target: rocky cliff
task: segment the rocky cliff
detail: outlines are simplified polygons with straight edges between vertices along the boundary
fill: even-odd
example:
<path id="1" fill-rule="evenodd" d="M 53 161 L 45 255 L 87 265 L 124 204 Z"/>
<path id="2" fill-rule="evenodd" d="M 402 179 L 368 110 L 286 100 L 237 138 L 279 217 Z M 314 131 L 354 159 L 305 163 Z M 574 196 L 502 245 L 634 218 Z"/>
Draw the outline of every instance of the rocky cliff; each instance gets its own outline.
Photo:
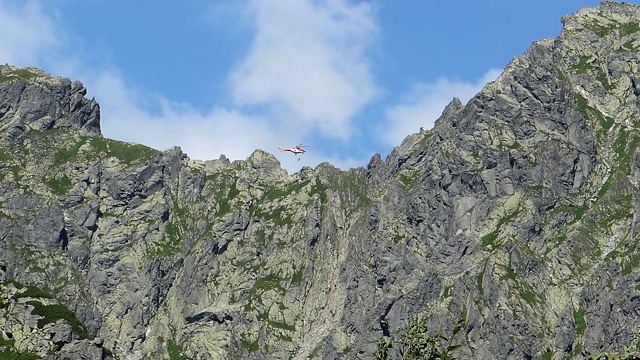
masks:
<path id="1" fill-rule="evenodd" d="M 455 98 L 444 110 L 433 129 L 408 136 L 385 160 L 375 154 L 367 167 L 342 171 L 326 163 L 288 175 L 274 156 L 258 149 L 245 161 L 193 161 L 177 147 L 163 151 L 101 137 L 98 103 L 86 99 L 83 85 L 30 68 L 0 67 L 0 353 L 36 358 L 199 359 L 371 359 L 382 340 L 398 333 L 411 318 L 422 317 L 431 331 L 451 334 L 457 323 L 463 326 L 452 339 L 461 346 L 452 354 L 459 358 L 547 359 L 580 358 L 633 345 L 640 339 L 640 149 L 640 7 L 604 1 L 598 8 L 585 8 L 562 19 L 564 29 L 556 39 L 538 41 L 465 105 Z"/>

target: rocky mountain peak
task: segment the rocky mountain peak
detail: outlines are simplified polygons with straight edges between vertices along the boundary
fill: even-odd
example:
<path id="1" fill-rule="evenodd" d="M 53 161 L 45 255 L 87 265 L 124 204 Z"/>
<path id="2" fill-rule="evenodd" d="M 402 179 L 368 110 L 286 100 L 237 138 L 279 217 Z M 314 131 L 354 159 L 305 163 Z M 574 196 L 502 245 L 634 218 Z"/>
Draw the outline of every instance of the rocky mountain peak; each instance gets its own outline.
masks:
<path id="1" fill-rule="evenodd" d="M 600 5 L 594 8 L 586 7 L 581 7 L 575 14 L 563 16 L 561 20 L 565 31 L 584 30 L 592 30 L 597 29 L 601 30 L 615 28 L 620 28 L 620 26 L 635 26 L 632 24 L 637 23 L 637 18 L 639 14 L 638 6 L 630 3 L 611 1 L 602 1 Z"/>
<path id="2" fill-rule="evenodd" d="M 265 151 L 258 149 L 253 152 L 247 159 L 246 161 L 249 166 L 262 174 L 264 181 L 275 183 L 278 179 L 288 176 L 286 170 L 282 169 L 281 164 L 274 155 Z"/>
<path id="3" fill-rule="evenodd" d="M 21 141 L 29 130 L 44 131 L 54 129 L 69 129 L 78 130 L 94 136 L 100 136 L 100 115 L 99 106 L 95 99 L 90 100 L 85 97 L 87 90 L 82 83 L 78 81 L 72 82 L 68 79 L 49 75 L 37 68 L 19 68 L 9 65 L 0 65 L 0 117 L 0 133 L 4 141 L 16 143 Z"/>

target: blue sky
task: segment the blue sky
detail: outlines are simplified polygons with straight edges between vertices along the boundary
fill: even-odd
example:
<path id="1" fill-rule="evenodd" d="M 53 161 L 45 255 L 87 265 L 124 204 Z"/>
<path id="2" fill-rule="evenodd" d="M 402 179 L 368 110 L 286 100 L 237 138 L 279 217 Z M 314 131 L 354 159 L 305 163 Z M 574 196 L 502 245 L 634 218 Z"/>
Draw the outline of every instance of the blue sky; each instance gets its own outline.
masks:
<path id="1" fill-rule="evenodd" d="M 0 62 L 20 66 L 36 66 L 52 74 L 82 81 L 101 106 L 103 135 L 110 138 L 140 143 L 162 150 L 177 144 L 193 159 L 210 160 L 224 154 L 232 160 L 245 159 L 257 148 L 273 153 L 290 173 L 326 161 L 344 169 L 366 165 L 375 152 L 384 157 L 408 135 L 431 126 L 454 95 L 465 102 L 488 82 L 495 79 L 511 59 L 524 53 L 533 41 L 557 36 L 561 29 L 560 17 L 576 12 L 580 6 L 597 6 L 600 1 L 544 0 L 429 1 L 425 0 L 382 1 L 322 0 L 203 0 L 176 1 L 158 0 L 0 0 Z M 302 142 L 310 146 L 298 162 L 292 154 L 278 152 L 277 146 L 292 146 Z"/>

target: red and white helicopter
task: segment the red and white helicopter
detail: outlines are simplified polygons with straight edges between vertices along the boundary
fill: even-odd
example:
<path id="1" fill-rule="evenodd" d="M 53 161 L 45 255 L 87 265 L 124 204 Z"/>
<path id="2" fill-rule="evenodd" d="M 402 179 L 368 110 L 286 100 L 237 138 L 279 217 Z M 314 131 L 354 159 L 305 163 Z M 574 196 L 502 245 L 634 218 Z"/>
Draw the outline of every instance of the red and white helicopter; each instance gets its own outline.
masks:
<path id="1" fill-rule="evenodd" d="M 299 154 L 303 154 L 307 151 L 303 148 L 303 144 L 300 144 L 290 148 L 277 147 L 282 152 L 290 152 L 295 155 L 297 156 Z M 300 158 L 298 158 L 298 160 L 299 162 Z"/>

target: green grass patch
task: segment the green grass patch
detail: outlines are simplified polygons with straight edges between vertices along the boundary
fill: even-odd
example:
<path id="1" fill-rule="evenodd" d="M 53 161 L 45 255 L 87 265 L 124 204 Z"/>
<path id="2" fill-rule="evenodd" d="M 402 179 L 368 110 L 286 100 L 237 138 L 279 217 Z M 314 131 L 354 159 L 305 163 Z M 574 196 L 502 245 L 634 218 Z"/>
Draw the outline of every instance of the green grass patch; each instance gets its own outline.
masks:
<path id="1" fill-rule="evenodd" d="M 576 94 L 576 99 L 575 99 L 578 110 L 587 118 L 589 118 L 589 109 L 591 109 L 588 104 L 586 99 L 582 96 L 578 94 Z"/>
<path id="2" fill-rule="evenodd" d="M 607 75 L 604 73 L 600 67 L 594 66 L 590 63 L 591 58 L 588 56 L 582 55 L 579 60 L 577 64 L 574 64 L 571 68 L 578 74 L 589 74 L 602 84 L 605 89 L 609 90 L 613 87 L 609 82 Z"/>
<path id="3" fill-rule="evenodd" d="M 266 246 L 266 233 L 264 229 L 260 229 L 256 231 L 256 243 L 258 247 L 263 248 Z"/>
<path id="4" fill-rule="evenodd" d="M 283 292 L 284 290 L 281 284 L 281 282 L 285 280 L 277 274 L 271 273 L 267 275 L 256 280 L 253 286 L 249 291 L 249 296 L 247 302 L 244 306 L 244 311 L 251 311 L 255 309 L 254 303 L 259 302 L 257 303 L 262 303 L 262 295 L 264 292 L 277 290 Z"/>
<path id="5" fill-rule="evenodd" d="M 3 147 L 0 147 L 0 163 L 6 164 L 7 163 L 12 159 L 12 156 L 10 150 Z"/>
<path id="6" fill-rule="evenodd" d="M 616 49 L 616 52 L 632 51 L 636 51 L 637 49 L 637 48 L 634 43 L 634 40 L 630 40 L 630 41 L 625 42 L 621 47 L 620 49 Z"/>
<path id="7" fill-rule="evenodd" d="M 537 296 L 533 291 L 529 289 L 526 289 L 520 293 L 520 295 L 524 301 L 525 300 L 529 305 L 534 305 L 538 302 L 537 297 Z"/>
<path id="8" fill-rule="evenodd" d="M 582 55 L 579 60 L 577 64 L 573 65 L 572 68 L 576 73 L 581 74 L 585 74 L 589 72 L 589 70 L 593 70 L 593 66 L 590 63 L 590 57 L 588 56 Z"/>
<path id="9" fill-rule="evenodd" d="M 573 206 L 571 205 L 566 208 L 573 216 L 573 219 L 568 223 L 570 224 L 574 223 L 581 219 L 582 219 L 585 214 L 589 209 L 588 205 L 584 204 L 585 205 L 577 206 Z"/>
<path id="10" fill-rule="evenodd" d="M 587 204 L 579 205 L 579 206 L 572 204 L 563 204 L 558 206 L 551 210 L 551 214 L 554 215 L 565 212 L 572 215 L 571 220 L 567 221 L 569 225 L 577 222 L 582 219 L 589 209 L 589 207 Z M 558 241 L 557 244 L 559 244 L 566 240 L 566 234 L 563 239 L 559 239 L 564 235 L 560 235 L 556 238 L 563 241 Z"/>
<path id="11" fill-rule="evenodd" d="M 494 247 L 493 246 L 497 239 L 498 234 L 498 230 L 494 230 L 494 231 L 488 234 L 483 236 L 481 239 L 481 243 L 484 248 Z"/>
<path id="12" fill-rule="evenodd" d="M 256 318 L 257 318 L 258 321 L 267 321 L 268 319 L 268 312 L 264 312 L 257 314 Z"/>
<path id="13" fill-rule="evenodd" d="M 340 173 L 336 180 L 336 186 L 342 203 L 354 209 L 361 209 L 369 207 L 371 201 L 367 194 L 367 185 L 364 173 L 358 171 L 350 170 L 352 171 Z"/>
<path id="14" fill-rule="evenodd" d="M 576 224 L 577 226 L 571 233 L 572 247 L 571 256 L 579 271 L 586 271 L 590 266 L 588 259 L 598 258 L 603 255 L 601 246 L 596 239 L 612 237 L 611 229 L 614 224 L 623 224 L 633 217 L 634 195 L 634 186 L 629 182 L 628 175 L 631 171 L 632 156 L 638 146 L 638 137 L 621 129 L 610 146 L 614 154 L 611 171 L 606 181 L 598 190 L 595 201 L 591 204 L 584 204 L 580 206 L 562 205 L 553 210 L 566 211 L 574 215 L 568 225 Z M 609 261 L 619 257 L 623 272 L 630 272 L 635 268 L 634 259 L 622 255 L 618 256 L 620 248 L 606 254 L 605 261 Z"/>
<path id="15" fill-rule="evenodd" d="M 290 336 L 282 334 L 275 334 L 275 335 L 279 340 L 283 341 L 292 342 L 293 340 Z"/>
<path id="16" fill-rule="evenodd" d="M 490 247 L 494 247 L 496 245 L 496 241 L 500 230 L 504 225 L 511 222 L 520 214 L 520 210 L 517 210 L 505 217 L 500 219 L 497 224 L 495 230 L 488 234 L 483 236 L 481 239 L 481 244 L 485 249 Z"/>
<path id="17" fill-rule="evenodd" d="M 478 290 L 481 297 L 484 295 L 484 286 L 483 288 L 484 277 L 487 265 L 487 261 L 485 261 L 485 263 L 482 269 L 478 274 L 476 280 L 476 285 Z"/>
<path id="18" fill-rule="evenodd" d="M 218 173 L 207 175 L 205 179 L 206 183 L 206 190 L 212 192 L 212 196 L 217 206 L 215 212 L 216 217 L 221 217 L 231 212 L 232 208 L 232 202 L 240 193 L 236 185 L 237 179 L 232 173 L 224 171 Z"/>
<path id="19" fill-rule="evenodd" d="M 258 339 L 254 341 L 248 340 L 244 338 L 241 338 L 241 348 L 246 350 L 250 352 L 256 352 L 260 350 Z"/>
<path id="20" fill-rule="evenodd" d="M 444 287 L 443 292 L 443 296 L 441 296 L 445 299 L 451 297 L 453 294 L 453 290 L 454 290 L 453 286 L 449 285 L 448 285 Z"/>
<path id="21" fill-rule="evenodd" d="M 58 167 L 64 164 L 77 160 L 80 147 L 86 142 L 84 137 L 82 140 L 74 143 L 70 146 L 66 148 L 58 150 L 54 155 L 52 165 L 54 167 Z"/>
<path id="22" fill-rule="evenodd" d="M 619 32 L 622 37 L 630 35 L 640 31 L 640 24 L 634 21 L 628 23 L 622 24 L 617 28 Z"/>
<path id="23" fill-rule="evenodd" d="M 194 222 L 187 207 L 179 206 L 176 200 L 174 198 L 174 204 L 170 218 L 170 220 L 164 225 L 164 233 L 161 241 L 154 243 L 149 247 L 148 256 L 152 257 L 168 257 L 173 256 L 181 250 L 184 239 L 189 233 L 189 229 L 193 226 Z"/>
<path id="24" fill-rule="evenodd" d="M 36 354 L 25 352 L 17 352 L 12 349 L 3 349 L 5 350 L 0 350 L 0 360 L 37 360 L 42 358 Z M 0 77 L 0 82 L 2 82 L 1 79 Z"/>
<path id="25" fill-rule="evenodd" d="M 122 163 L 128 166 L 137 163 L 148 160 L 158 153 L 159 151 L 140 144 L 135 144 L 104 138 L 98 137 L 80 136 L 79 139 L 71 138 L 73 142 L 58 150 L 53 157 L 52 166 L 55 167 L 74 161 L 83 161 L 110 158 L 116 158 Z M 88 143 L 91 146 L 85 150 L 80 155 L 80 148 Z M 63 137 L 62 141 L 68 137 Z"/>
<path id="26" fill-rule="evenodd" d="M 622 130 L 619 135 L 616 139 L 613 145 L 613 148 L 617 156 L 617 158 L 618 162 L 619 162 L 626 158 L 627 156 L 626 152 L 625 152 L 629 136 L 629 132 Z"/>
<path id="27" fill-rule="evenodd" d="M 15 293 L 13 296 L 14 299 L 31 297 L 32 298 L 50 298 L 48 299 L 54 298 L 52 294 L 50 292 L 41 290 L 40 288 L 33 286 L 27 286 L 25 290 L 24 291 Z"/>
<path id="28" fill-rule="evenodd" d="M 602 114 L 598 112 L 599 115 L 598 118 L 602 127 L 604 131 L 609 131 L 615 122 L 613 118 L 606 116 L 608 117 L 603 116 Z"/>
<path id="29" fill-rule="evenodd" d="M 414 171 L 406 173 L 400 173 L 399 175 L 399 179 L 401 183 L 406 190 L 410 189 L 417 183 L 420 178 L 421 174 L 421 170 L 414 170 Z"/>
<path id="30" fill-rule="evenodd" d="M 4 72 L 0 73 L 0 83 L 3 83 L 19 79 L 28 80 L 36 77 L 39 75 L 37 72 L 24 68 L 20 68 L 22 69 L 17 69 L 10 72 Z"/>
<path id="31" fill-rule="evenodd" d="M 34 307 L 33 313 L 43 317 L 38 320 L 38 327 L 41 328 L 45 325 L 61 319 L 66 321 L 72 328 L 74 333 L 82 339 L 88 338 L 87 332 L 75 315 L 75 314 L 63 305 L 59 304 L 45 305 L 38 301 L 29 301 L 26 303 Z"/>
<path id="32" fill-rule="evenodd" d="M 631 167 L 631 159 L 640 144 L 640 137 L 637 136 L 626 131 L 622 130 L 621 133 L 614 143 L 614 150 L 616 154 L 617 158 L 616 170 L 624 174 L 629 174 Z"/>
<path id="33" fill-rule="evenodd" d="M 9 279 L 1 283 L 3 285 L 13 284 L 13 286 L 17 289 L 21 289 L 25 287 L 23 284 L 13 279 Z"/>
<path id="34" fill-rule="evenodd" d="M 290 184 L 285 187 L 281 188 L 276 187 L 272 188 L 265 192 L 262 198 L 263 201 L 271 201 L 280 198 L 286 197 L 299 192 L 311 181 L 308 180 L 304 181 Z"/>
<path id="35" fill-rule="evenodd" d="M 568 80 L 567 76 L 555 65 L 552 65 L 559 79 L 563 82 L 567 82 Z"/>
<path id="36" fill-rule="evenodd" d="M 628 258 L 621 261 L 621 271 L 623 275 L 629 275 L 634 271 L 632 270 L 638 269 L 638 268 L 640 264 L 640 254 L 631 254 Z"/>
<path id="37" fill-rule="evenodd" d="M 227 195 L 218 198 L 219 202 L 218 201 L 219 206 L 216 215 L 221 216 L 230 212 L 231 210 L 231 205 L 230 201 L 235 198 L 239 194 L 239 190 L 235 187 L 234 183 L 233 186 L 228 189 Z"/>
<path id="38" fill-rule="evenodd" d="M 123 163 L 129 165 L 138 162 L 146 161 L 150 159 L 160 151 L 140 144 L 135 144 L 109 139 L 97 137 L 93 137 L 89 141 L 94 151 L 102 152 L 111 157 L 115 157 Z"/>
<path id="39" fill-rule="evenodd" d="M 45 180 L 46 184 L 51 188 L 52 192 L 58 195 L 64 195 L 68 193 L 73 187 L 71 180 L 66 174 L 64 174 L 58 178 L 50 178 Z"/>
<path id="40" fill-rule="evenodd" d="M 309 360 L 317 358 L 321 358 L 320 357 L 322 354 L 323 349 L 323 345 L 321 344 L 314 348 L 307 358 Z M 346 348 L 343 352 L 343 354 L 348 354 L 351 350 L 350 348 Z"/>
<path id="41" fill-rule="evenodd" d="M 294 273 L 291 279 L 291 285 L 297 286 L 300 285 L 303 279 L 304 269 L 301 268 Z"/>
<path id="42" fill-rule="evenodd" d="M 169 357 L 170 360 L 189 360 L 189 358 L 184 355 L 183 350 L 175 341 L 171 340 L 167 340 L 166 344 Z"/>
<path id="43" fill-rule="evenodd" d="M 587 28 L 593 31 L 597 36 L 601 38 L 610 35 L 614 34 L 614 33 L 620 37 L 624 37 L 635 33 L 640 30 L 640 26 L 638 23 L 634 22 L 618 23 L 620 22 L 609 23 L 605 25 L 600 21 L 594 19 L 589 23 L 587 24 Z"/>
<path id="44" fill-rule="evenodd" d="M 582 352 L 583 346 L 581 343 L 577 343 L 574 348 L 573 353 L 574 357 L 576 357 L 580 356 L 581 352 Z"/>
<path id="45" fill-rule="evenodd" d="M 0 348 L 3 347 L 13 347 L 15 342 L 15 340 L 13 339 L 9 340 L 5 340 L 3 336 L 0 336 Z M 0 359 L 2 359 L 1 357 Z"/>
<path id="46" fill-rule="evenodd" d="M 595 73 L 595 79 L 602 84 L 603 88 L 607 90 L 612 90 L 614 85 L 610 83 L 607 74 L 599 68 L 598 67 Z"/>
<path id="47" fill-rule="evenodd" d="M 326 192 L 328 188 L 328 186 L 326 185 L 321 181 L 317 178 L 316 178 L 314 183 L 311 189 L 310 195 L 318 195 L 320 199 L 323 204 L 326 203 L 327 199 L 327 194 Z"/>
<path id="48" fill-rule="evenodd" d="M 253 287 L 256 291 L 260 290 L 261 291 L 265 291 L 272 290 L 277 288 L 281 288 L 280 283 L 283 279 L 277 274 L 270 273 L 270 274 L 256 280 Z"/>
<path id="49" fill-rule="evenodd" d="M 585 309 L 581 307 L 580 309 L 574 310 L 573 315 L 576 328 L 576 333 L 579 335 L 583 335 L 586 329 L 585 313 L 586 313 Z"/>
<path id="50" fill-rule="evenodd" d="M 505 280 L 510 280 L 515 281 L 516 279 L 516 274 L 511 265 L 510 263 L 509 265 L 503 266 L 504 271 L 505 269 L 505 275 L 500 279 Z"/>
<path id="51" fill-rule="evenodd" d="M 317 178 L 311 189 L 311 195 L 318 194 L 322 202 L 325 203 L 327 199 L 327 190 L 330 188 L 333 194 L 337 196 L 341 204 L 341 209 L 345 212 L 347 216 L 356 211 L 367 208 L 370 205 L 371 201 L 367 194 L 367 184 L 364 172 L 360 169 L 352 169 L 346 172 L 333 171 L 326 173 L 326 185 Z"/>
<path id="52" fill-rule="evenodd" d="M 152 258 L 161 257 L 169 257 L 174 255 L 180 250 L 182 243 L 182 230 L 175 224 L 170 222 L 166 224 L 164 229 L 165 233 L 163 236 L 161 241 L 153 244 L 147 253 L 148 256 Z"/>
<path id="53" fill-rule="evenodd" d="M 23 178 L 25 174 L 25 170 L 22 166 L 15 164 L 8 166 L 8 172 L 10 172 L 13 176 L 12 182 L 15 184 L 20 185 L 22 184 L 22 178 Z M 6 176 L 2 176 L 2 179 L 5 179 Z M 25 189 L 26 190 L 27 189 L 23 187 L 23 189 Z"/>
<path id="54" fill-rule="evenodd" d="M 430 130 L 419 133 L 422 135 L 418 143 L 419 143 L 420 147 L 423 148 L 429 145 L 435 134 L 435 133 L 432 128 Z"/>
<path id="55" fill-rule="evenodd" d="M 288 331 L 292 331 L 292 332 L 296 330 L 295 326 L 287 324 L 283 322 L 272 321 L 270 320 L 269 319 L 268 323 L 271 327 Z"/>
<path id="56" fill-rule="evenodd" d="M 265 212 L 259 211 L 259 210 L 255 212 L 255 216 L 262 218 L 268 221 L 272 221 L 277 227 L 282 227 L 293 224 L 293 220 L 291 216 L 283 214 L 287 209 L 282 206 L 277 208 L 270 211 Z"/>

